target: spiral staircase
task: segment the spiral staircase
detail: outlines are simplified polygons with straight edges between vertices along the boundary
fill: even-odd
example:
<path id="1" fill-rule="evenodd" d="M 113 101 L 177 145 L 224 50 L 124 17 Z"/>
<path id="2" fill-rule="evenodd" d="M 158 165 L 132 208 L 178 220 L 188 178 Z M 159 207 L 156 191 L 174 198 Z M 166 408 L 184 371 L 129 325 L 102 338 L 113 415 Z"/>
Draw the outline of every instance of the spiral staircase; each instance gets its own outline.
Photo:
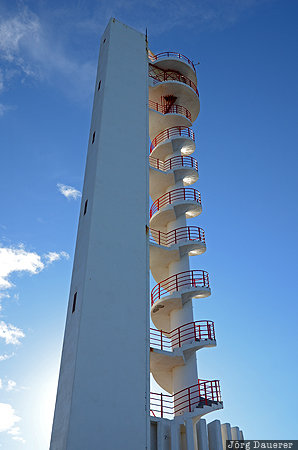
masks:
<path id="1" fill-rule="evenodd" d="M 153 417 L 172 419 L 177 417 L 190 418 L 195 422 L 205 414 L 222 408 L 219 380 L 198 380 L 196 357 L 196 352 L 203 348 L 216 346 L 214 323 L 209 320 L 195 320 L 193 310 L 193 302 L 210 296 L 211 292 L 208 273 L 203 270 L 190 270 L 189 256 L 200 255 L 206 251 L 205 233 L 200 227 L 187 225 L 187 220 L 197 216 L 202 212 L 201 193 L 191 186 L 198 180 L 198 162 L 191 155 L 195 150 L 195 136 L 191 127 L 200 112 L 200 105 L 196 73 L 193 63 L 186 56 L 172 52 L 166 52 L 155 55 L 149 53 L 149 134 L 151 142 L 149 161 L 149 191 L 151 199 L 149 239 L 150 245 L 150 270 L 156 283 L 151 292 L 151 318 L 155 328 L 150 328 L 150 369 L 153 377 L 164 392 L 150 392 L 150 410 Z"/>

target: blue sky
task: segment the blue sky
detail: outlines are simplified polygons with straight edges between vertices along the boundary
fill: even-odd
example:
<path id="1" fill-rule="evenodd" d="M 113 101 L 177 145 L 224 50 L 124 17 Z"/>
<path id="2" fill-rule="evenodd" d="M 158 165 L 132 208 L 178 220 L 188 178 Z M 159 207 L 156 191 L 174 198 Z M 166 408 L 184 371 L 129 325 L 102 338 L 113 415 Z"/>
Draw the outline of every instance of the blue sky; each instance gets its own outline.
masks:
<path id="1" fill-rule="evenodd" d="M 180 51 L 198 63 L 198 84 L 201 102 L 201 113 L 195 125 L 200 178 L 196 186 L 202 194 L 203 214 L 191 223 L 206 229 L 207 253 L 191 259 L 192 267 L 210 271 L 212 298 L 196 302 L 196 319 L 215 320 L 218 348 L 201 350 L 198 355 L 200 378 L 221 380 L 224 410 L 207 415 L 207 422 L 217 418 L 241 427 L 249 439 L 297 439 L 297 264 L 297 2 L 293 0 L 237 0 L 135 1 L 28 1 L 12 2 L 7 0 L 0 3 L 0 146 L 1 150 L 0 283 L 0 445 L 4 449 L 44 450 L 48 448 L 64 327 L 87 145 L 100 35 L 111 15 L 141 31 L 148 30 L 150 48 L 153 52 Z"/>

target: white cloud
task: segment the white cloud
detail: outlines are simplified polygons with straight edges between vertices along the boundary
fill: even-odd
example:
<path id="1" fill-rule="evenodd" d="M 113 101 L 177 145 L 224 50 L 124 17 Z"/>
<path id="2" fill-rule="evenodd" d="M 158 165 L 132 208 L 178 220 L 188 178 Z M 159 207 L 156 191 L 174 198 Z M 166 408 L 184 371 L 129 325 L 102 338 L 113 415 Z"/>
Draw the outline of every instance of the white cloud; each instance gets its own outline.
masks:
<path id="1" fill-rule="evenodd" d="M 42 21 L 38 15 L 30 11 L 28 7 L 19 7 L 19 11 L 16 15 L 3 14 L 0 20 L 0 57 L 6 63 L 4 74 L 4 78 L 8 78 L 8 72 L 14 76 L 12 77 L 21 76 L 22 80 L 26 77 L 33 77 L 40 80 L 54 81 L 55 86 L 60 86 L 69 95 L 73 98 L 84 99 L 92 95 L 96 66 L 95 61 L 91 63 L 82 61 L 70 56 L 70 49 L 63 48 L 66 43 L 63 38 L 63 26 L 59 30 L 54 29 L 57 25 L 57 18 L 60 13 L 52 10 L 45 14 L 47 18 L 55 16 L 53 23 L 49 23 L 50 19 L 46 23 Z"/>
<path id="2" fill-rule="evenodd" d="M 2 91 L 4 87 L 3 77 L 3 73 L 0 69 L 0 92 Z"/>
<path id="3" fill-rule="evenodd" d="M 9 379 L 7 382 L 7 385 L 6 390 L 8 391 L 12 391 L 17 390 L 16 387 L 16 382 L 12 380 Z"/>
<path id="4" fill-rule="evenodd" d="M 15 109 L 15 107 L 7 105 L 5 105 L 1 103 L 0 104 L 0 117 L 2 117 L 7 111 Z"/>
<path id="5" fill-rule="evenodd" d="M 17 426 L 12 428 L 8 431 L 8 435 L 9 434 L 16 436 L 19 435 L 21 431 L 20 429 L 21 428 Z"/>
<path id="6" fill-rule="evenodd" d="M 12 439 L 18 441 L 22 442 L 24 445 L 26 443 L 25 439 L 19 436 L 13 436 Z"/>
<path id="7" fill-rule="evenodd" d="M 6 354 L 0 355 L 0 361 L 3 361 L 9 359 L 14 356 L 14 353 L 10 354 L 11 355 Z"/>
<path id="8" fill-rule="evenodd" d="M 15 411 L 11 405 L 6 403 L 0 403 L 0 432 L 5 432 L 10 435 L 11 435 L 12 439 L 24 443 L 26 442 L 22 436 L 20 436 L 21 432 L 20 427 L 16 425 L 21 419 L 19 416 L 17 416 Z"/>
<path id="9" fill-rule="evenodd" d="M 25 74 L 29 75 L 33 74 L 32 70 L 27 62 L 19 55 L 23 52 L 19 51 L 30 42 L 39 41 L 41 28 L 39 20 L 37 16 L 29 11 L 26 7 L 17 15 L 7 19 L 3 17 L 2 21 L 0 23 L 0 47 L 2 55 L 2 58 L 9 62 L 14 62 Z"/>
<path id="10" fill-rule="evenodd" d="M 44 257 L 47 261 L 48 264 L 50 264 L 63 258 L 67 259 L 67 260 L 69 259 L 69 255 L 67 252 L 63 251 L 62 251 L 58 253 L 56 252 L 48 252 Z"/>
<path id="11" fill-rule="evenodd" d="M 18 389 L 16 387 L 17 383 L 15 381 L 11 380 L 10 379 L 6 381 L 7 380 L 2 381 L 4 380 L 0 379 L 0 389 L 4 389 L 9 392 L 12 391 L 17 391 Z"/>
<path id="12" fill-rule="evenodd" d="M 73 187 L 59 183 L 57 185 L 58 191 L 68 199 L 74 199 L 76 200 L 81 197 L 81 192 Z"/>
<path id="13" fill-rule="evenodd" d="M 42 257 L 35 252 L 25 250 L 24 245 L 21 244 L 17 247 L 0 247 L 0 290 L 5 290 L 11 288 L 13 285 L 9 278 L 13 273 L 17 273 L 26 272 L 32 275 L 40 272 L 49 264 L 63 258 L 69 259 L 69 255 L 65 251 L 57 252 L 49 252 Z M 5 291 L 0 294 L 0 299 L 9 296 Z"/>
<path id="14" fill-rule="evenodd" d="M 11 324 L 7 324 L 3 321 L 0 321 L 0 338 L 4 339 L 6 344 L 10 344 L 17 345 L 21 343 L 20 340 L 21 339 L 25 337 L 25 335 L 23 331 L 15 326 Z M 4 358 L 7 359 L 9 358 Z"/>
<path id="15" fill-rule="evenodd" d="M 14 410 L 10 404 L 2 403 L 0 403 L 0 432 L 4 432 L 4 431 L 8 432 L 16 426 L 14 425 L 22 419 L 16 415 Z"/>
<path id="16" fill-rule="evenodd" d="M 7 278 L 11 273 L 16 272 L 20 272 L 25 271 L 30 273 L 35 274 L 39 272 L 44 269 L 44 264 L 41 260 L 41 258 L 38 254 L 34 252 L 27 252 L 21 244 L 18 248 L 6 248 L 4 247 L 0 248 L 0 289 L 5 289 L 9 288 L 13 285 Z"/>

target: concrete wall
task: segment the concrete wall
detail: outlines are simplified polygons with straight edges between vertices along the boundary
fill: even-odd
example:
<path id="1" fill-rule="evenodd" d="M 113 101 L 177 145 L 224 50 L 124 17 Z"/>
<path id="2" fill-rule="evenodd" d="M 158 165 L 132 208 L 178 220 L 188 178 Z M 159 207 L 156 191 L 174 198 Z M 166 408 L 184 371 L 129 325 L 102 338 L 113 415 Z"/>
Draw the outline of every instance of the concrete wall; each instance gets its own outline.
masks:
<path id="1" fill-rule="evenodd" d="M 148 87 L 148 66 L 145 36 L 111 18 L 101 42 L 83 193 L 68 311 L 51 444 L 51 450 L 116 449 L 140 450 L 149 448 L 149 319 L 148 315 L 149 281 L 148 246 L 146 235 L 146 225 L 148 221 L 148 111 L 147 107 Z M 72 314 L 74 292 L 77 292 L 76 308 Z M 83 207 L 88 199 L 86 215 Z"/>

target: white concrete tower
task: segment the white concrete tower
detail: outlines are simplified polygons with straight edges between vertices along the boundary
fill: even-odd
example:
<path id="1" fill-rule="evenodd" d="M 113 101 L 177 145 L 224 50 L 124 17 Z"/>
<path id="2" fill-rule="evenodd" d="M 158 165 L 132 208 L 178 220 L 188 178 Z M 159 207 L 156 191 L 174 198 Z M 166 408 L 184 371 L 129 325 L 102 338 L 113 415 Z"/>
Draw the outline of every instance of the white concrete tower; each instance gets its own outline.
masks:
<path id="1" fill-rule="evenodd" d="M 151 329 L 150 334 L 151 341 L 150 366 L 154 379 L 169 394 L 151 393 L 151 414 L 155 417 L 174 419 L 171 425 L 171 449 L 197 449 L 197 436 L 195 424 L 206 413 L 222 408 L 219 384 L 218 380 L 198 380 L 196 357 L 196 351 L 202 348 L 216 345 L 213 322 L 208 320 L 194 321 L 193 300 L 207 297 L 211 294 L 208 273 L 203 270 L 190 270 L 189 255 L 201 255 L 206 250 L 205 235 L 201 228 L 187 225 L 187 219 L 197 216 L 202 212 L 201 195 L 197 190 L 190 186 L 198 180 L 198 163 L 191 155 L 195 149 L 195 136 L 190 127 L 199 114 L 200 106 L 195 67 L 188 58 L 178 53 L 166 52 L 156 55 L 150 54 L 149 73 L 149 134 L 151 141 L 149 161 L 150 167 L 150 195 L 153 203 L 150 210 L 150 267 L 152 275 L 157 284 L 151 291 L 151 317 L 156 329 Z M 181 439 L 181 426 L 186 431 L 185 446 Z"/>
<path id="2" fill-rule="evenodd" d="M 110 450 L 123 449 L 136 450 L 149 449 L 149 253 L 145 227 L 148 223 L 149 196 L 148 189 L 148 60 L 145 36 L 111 18 L 101 40 L 100 50 L 82 201 L 70 293 L 51 443 L 50 450 Z"/>

